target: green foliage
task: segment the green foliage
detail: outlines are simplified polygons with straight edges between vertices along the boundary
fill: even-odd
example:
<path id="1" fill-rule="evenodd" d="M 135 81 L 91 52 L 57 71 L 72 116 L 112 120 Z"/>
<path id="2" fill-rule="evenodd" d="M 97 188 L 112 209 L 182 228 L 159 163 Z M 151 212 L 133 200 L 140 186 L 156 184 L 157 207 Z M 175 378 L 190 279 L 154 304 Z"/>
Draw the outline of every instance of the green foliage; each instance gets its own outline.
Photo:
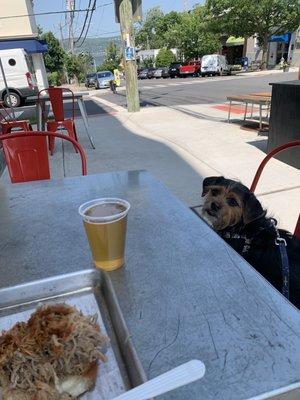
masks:
<path id="1" fill-rule="evenodd" d="M 144 49 L 155 48 L 178 48 L 182 55 L 187 58 L 197 58 L 203 55 L 218 51 L 220 46 L 219 35 L 209 31 L 206 19 L 206 10 L 204 6 L 195 6 L 192 11 L 183 13 L 175 12 L 164 14 L 158 6 L 148 11 L 146 15 L 145 21 L 141 23 L 137 28 L 136 35 L 136 45 Z"/>
<path id="2" fill-rule="evenodd" d="M 110 41 L 107 45 L 106 49 L 105 50 L 105 57 L 103 63 L 97 67 L 97 71 L 106 70 L 112 71 L 112 73 L 114 69 L 118 69 L 121 61 L 121 56 L 120 49 L 114 41 Z"/>
<path id="3" fill-rule="evenodd" d="M 65 53 L 60 44 L 58 40 L 54 35 L 52 32 L 46 32 L 41 35 L 41 39 L 45 40 L 47 43 L 49 50 L 44 56 L 45 65 L 46 69 L 50 72 L 63 72 Z"/>
<path id="4" fill-rule="evenodd" d="M 65 58 L 65 64 L 66 68 L 69 78 L 74 78 L 78 80 L 80 82 L 84 82 L 86 74 L 92 70 L 92 57 L 90 54 L 82 53 L 77 55 L 75 54 L 67 54 Z"/>
<path id="5" fill-rule="evenodd" d="M 156 58 L 156 67 L 166 67 L 168 66 L 174 61 L 175 57 L 171 50 L 165 49 L 161 49 L 158 54 Z"/>
<path id="6" fill-rule="evenodd" d="M 155 61 L 153 57 L 148 57 L 144 59 L 142 59 L 144 60 L 139 63 L 139 68 L 150 68 L 154 66 L 154 61 Z"/>
<path id="7" fill-rule="evenodd" d="M 263 49 L 263 62 L 266 62 L 266 57 L 268 45 L 268 41 L 273 34 L 280 34 L 296 30 L 300 23 L 300 4 L 299 0 L 260 0 L 255 2 L 252 0 L 207 0 L 207 5 L 210 29 L 221 34 L 228 35 L 233 35 L 237 37 L 249 37 L 257 34 L 261 45 Z"/>
<path id="8" fill-rule="evenodd" d="M 55 72 L 48 73 L 48 82 L 50 86 L 60 86 L 61 84 L 61 76 L 57 71 L 53 71 Z"/>

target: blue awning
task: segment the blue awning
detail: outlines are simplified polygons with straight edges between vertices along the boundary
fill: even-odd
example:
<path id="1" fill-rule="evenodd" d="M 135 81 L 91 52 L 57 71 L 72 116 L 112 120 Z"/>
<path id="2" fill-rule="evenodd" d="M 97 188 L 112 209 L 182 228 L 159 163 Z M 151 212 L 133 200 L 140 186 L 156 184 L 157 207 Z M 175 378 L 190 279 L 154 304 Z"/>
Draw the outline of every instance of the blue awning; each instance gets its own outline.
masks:
<path id="1" fill-rule="evenodd" d="M 32 39 L 22 39 L 20 40 L 10 40 L 0 41 L 0 50 L 4 50 L 11 49 L 20 48 L 24 49 L 27 53 L 31 54 L 38 53 L 44 53 L 48 52 L 48 47 L 46 41 L 42 40 Z"/>
<path id="2" fill-rule="evenodd" d="M 269 42 L 280 42 L 289 43 L 290 41 L 291 35 L 290 33 L 286 33 L 286 34 L 279 35 L 275 35 L 271 36 L 271 40 L 270 38 Z"/>

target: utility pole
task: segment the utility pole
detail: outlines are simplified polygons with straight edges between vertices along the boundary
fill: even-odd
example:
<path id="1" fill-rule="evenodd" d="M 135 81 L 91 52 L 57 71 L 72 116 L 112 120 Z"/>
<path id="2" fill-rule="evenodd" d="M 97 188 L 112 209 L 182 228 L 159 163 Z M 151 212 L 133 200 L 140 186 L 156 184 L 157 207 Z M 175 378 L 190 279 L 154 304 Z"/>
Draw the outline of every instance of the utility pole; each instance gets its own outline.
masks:
<path id="1" fill-rule="evenodd" d="M 129 112 L 136 112 L 140 110 L 140 105 L 138 88 L 137 73 L 137 69 L 135 57 L 135 44 L 133 24 L 133 13 L 132 0 L 119 0 L 119 16 L 121 32 L 122 42 L 123 40 L 124 54 L 125 73 L 126 81 L 126 86 L 127 108 Z"/>
<path id="2" fill-rule="evenodd" d="M 68 22 L 69 26 L 69 41 L 70 53 L 73 54 L 74 54 L 74 31 L 73 27 L 74 19 L 74 12 L 71 12 L 70 11 L 68 19 L 69 18 Z M 72 11 L 74 11 L 75 7 L 75 0 L 67 0 L 66 4 L 67 8 L 67 10 Z"/>

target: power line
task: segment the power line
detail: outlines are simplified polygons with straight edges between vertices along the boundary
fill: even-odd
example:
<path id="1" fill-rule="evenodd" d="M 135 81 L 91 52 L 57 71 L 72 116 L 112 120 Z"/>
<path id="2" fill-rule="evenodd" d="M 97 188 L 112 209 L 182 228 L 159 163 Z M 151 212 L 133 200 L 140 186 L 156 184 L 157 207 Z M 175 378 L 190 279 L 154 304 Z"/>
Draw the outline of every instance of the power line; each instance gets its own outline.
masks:
<path id="1" fill-rule="evenodd" d="M 85 29 L 86 23 L 88 18 L 89 12 L 90 11 L 87 11 L 85 17 L 82 29 L 80 33 L 78 38 L 76 39 L 75 43 L 79 42 L 79 41 L 81 38 Z M 88 10 L 90 9 L 91 3 L 92 0 L 89 0 L 88 6 Z"/>
<path id="2" fill-rule="evenodd" d="M 77 46 L 80 47 L 83 45 L 83 44 L 87 36 L 90 26 L 93 14 L 96 8 L 96 4 L 97 0 L 94 0 L 93 6 L 91 11 L 89 20 L 88 25 L 86 30 L 85 35 L 80 45 Z"/>
<path id="3" fill-rule="evenodd" d="M 24 14 L 8 16 L 0 17 L 0 20 L 7 19 L 17 18 L 24 17 L 38 16 L 42 15 L 61 14 L 77 13 L 82 12 L 86 12 L 91 10 L 88 9 L 79 9 L 75 10 L 71 10 L 59 11 L 46 12 L 40 13 Z M 97 8 L 105 7 L 113 4 L 113 2 L 109 2 L 111 3 L 107 3 L 99 5 Z"/>

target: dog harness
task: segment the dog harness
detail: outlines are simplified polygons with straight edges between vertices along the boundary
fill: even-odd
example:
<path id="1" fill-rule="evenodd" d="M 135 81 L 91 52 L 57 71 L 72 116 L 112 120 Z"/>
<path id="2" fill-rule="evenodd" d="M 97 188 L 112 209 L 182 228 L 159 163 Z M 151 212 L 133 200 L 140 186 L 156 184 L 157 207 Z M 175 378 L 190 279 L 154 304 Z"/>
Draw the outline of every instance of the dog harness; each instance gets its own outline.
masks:
<path id="1" fill-rule="evenodd" d="M 289 299 L 289 262 L 286 248 L 287 246 L 286 240 L 280 236 L 280 234 L 276 226 L 277 222 L 275 219 L 271 218 L 270 220 L 275 230 L 276 236 L 275 240 L 275 244 L 278 248 L 280 253 L 281 261 L 282 286 L 282 292 L 283 296 Z M 232 234 L 229 232 L 224 233 L 221 237 L 228 239 L 238 239 L 243 241 L 242 256 L 246 255 L 249 251 L 251 247 L 251 244 L 253 240 L 260 232 L 264 230 L 262 227 L 256 235 L 250 239 L 246 235 Z"/>

